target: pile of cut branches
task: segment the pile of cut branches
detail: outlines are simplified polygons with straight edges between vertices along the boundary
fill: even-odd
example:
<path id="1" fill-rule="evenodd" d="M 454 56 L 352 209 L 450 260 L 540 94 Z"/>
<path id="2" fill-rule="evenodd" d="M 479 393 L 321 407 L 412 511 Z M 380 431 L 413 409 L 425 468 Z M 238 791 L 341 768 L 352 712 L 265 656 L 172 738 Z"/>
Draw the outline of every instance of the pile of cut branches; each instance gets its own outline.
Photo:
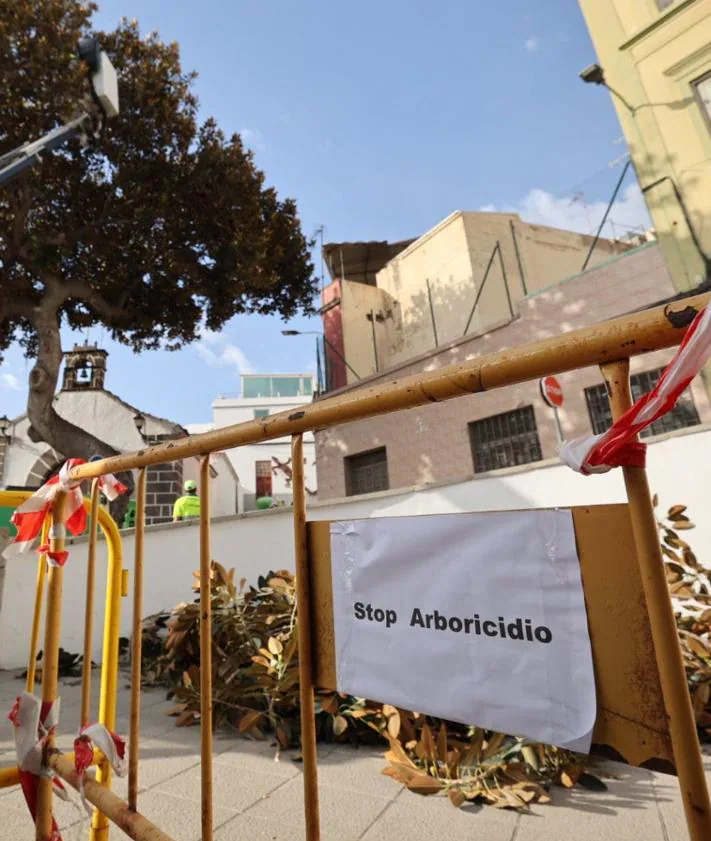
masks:
<path id="1" fill-rule="evenodd" d="M 550 786 L 604 788 L 602 781 L 585 770 L 585 758 L 565 750 L 454 723 L 337 693 L 322 693 L 316 700 L 317 733 L 320 740 L 363 744 L 388 743 L 386 773 L 419 794 L 431 794 L 444 791 L 457 806 L 474 800 L 504 808 L 526 809 L 531 802 L 548 803 Z M 295 587 L 293 575 L 284 569 L 259 578 L 257 587 L 247 587 L 244 579 L 236 584 L 234 572 L 213 561 L 210 594 L 213 624 L 213 708 L 216 727 L 229 727 L 250 738 L 275 741 L 279 751 L 299 744 L 299 698 Z M 168 684 L 176 704 L 171 711 L 179 727 L 199 723 L 199 603 L 184 603 L 174 608 L 165 640 L 166 615 L 151 616 L 144 624 L 144 680 L 150 684 Z M 198 573 L 193 589 L 199 593 Z"/>
<path id="2" fill-rule="evenodd" d="M 674 504 L 658 522 L 667 579 L 672 596 L 678 631 L 684 659 L 688 684 L 701 738 L 706 742 L 711 739 L 711 571 L 700 563 L 688 543 L 679 536 L 678 532 L 695 528 L 686 513 L 686 506 Z M 656 496 L 654 502 L 656 508 L 659 502 Z"/>
<path id="3" fill-rule="evenodd" d="M 548 803 L 552 785 L 605 789 L 604 783 L 586 769 L 587 758 L 561 749 L 450 722 L 337 693 L 321 693 L 316 700 L 317 735 L 321 741 L 388 744 L 384 773 L 420 794 L 446 793 L 455 805 L 476 801 L 503 808 L 526 809 L 532 803 Z M 229 727 L 248 738 L 275 741 L 279 751 L 299 744 L 299 702 L 296 598 L 293 575 L 284 569 L 259 578 L 256 588 L 235 580 L 235 572 L 213 562 L 210 593 L 213 624 L 213 703 L 215 727 Z M 711 737 L 711 572 L 702 566 L 679 532 L 695 528 L 682 505 L 674 505 L 658 522 L 667 578 L 673 598 L 690 690 L 701 735 Z M 144 681 L 150 685 L 168 685 L 176 703 L 172 711 L 179 727 L 199 722 L 199 603 L 183 603 L 170 614 L 158 614 L 143 621 Z M 196 572 L 193 588 L 199 597 L 199 578 Z"/>

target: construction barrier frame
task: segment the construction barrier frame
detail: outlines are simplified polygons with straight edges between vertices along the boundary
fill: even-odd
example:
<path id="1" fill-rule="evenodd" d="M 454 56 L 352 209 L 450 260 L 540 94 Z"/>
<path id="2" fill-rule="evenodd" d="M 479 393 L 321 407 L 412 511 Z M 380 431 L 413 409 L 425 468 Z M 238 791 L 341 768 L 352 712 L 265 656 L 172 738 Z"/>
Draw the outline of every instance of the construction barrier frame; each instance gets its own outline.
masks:
<path id="1" fill-rule="evenodd" d="M 91 499 L 85 501 L 85 507 L 90 515 L 85 626 L 84 663 L 82 681 L 81 725 L 89 724 L 91 689 L 91 659 L 95 566 L 98 525 L 103 533 L 107 547 L 107 574 L 99 709 L 97 720 L 113 731 L 116 726 L 116 704 L 118 687 L 120 619 L 123 582 L 123 557 L 120 533 L 109 513 L 98 505 L 98 481 L 93 481 Z M 43 602 L 47 581 L 46 555 L 40 554 L 39 558 L 27 674 L 25 689 L 32 694 L 35 687 L 36 665 Z M 104 815 L 96 811 L 92 820 L 92 841 L 105 841 L 108 837 L 109 824 Z M 30 492 L 0 490 L 0 505 L 16 508 L 31 496 Z M 102 757 L 98 757 L 97 782 L 109 791 L 111 786 L 111 769 Z M 19 784 L 18 768 L 1 768 L 0 773 L 0 789 Z M 42 544 L 46 543 L 51 522 L 45 521 L 42 534 Z M 66 758 L 73 764 L 73 755 Z"/>
<path id="2" fill-rule="evenodd" d="M 139 469 L 133 623 L 134 635 L 130 740 L 129 803 L 122 801 L 109 791 L 110 775 L 102 757 L 97 781 L 87 780 L 86 797 L 96 808 L 91 841 L 106 841 L 109 819 L 136 841 L 170 841 L 169 837 L 136 811 L 140 712 L 140 626 L 146 467 L 196 456 L 201 458 L 200 573 L 201 594 L 209 592 L 211 567 L 210 532 L 209 454 L 235 447 L 291 435 L 293 462 L 293 513 L 297 599 L 301 619 L 298 630 L 306 836 L 309 841 L 320 839 L 314 707 L 314 617 L 303 466 L 303 433 L 379 415 L 597 365 L 607 384 L 614 420 L 620 417 L 632 403 L 629 380 L 629 357 L 678 345 L 698 310 L 709 303 L 709 294 L 688 298 L 672 306 L 655 308 L 505 351 L 320 400 L 298 409 L 75 467 L 70 474 L 73 480 L 93 479 L 92 499 L 97 492 L 96 480 L 109 473 Z M 627 467 L 623 469 L 631 524 L 677 772 L 691 841 L 708 841 L 711 837 L 711 808 L 692 709 L 645 468 Z M 120 543 L 116 529 L 99 508 L 99 519 L 110 546 L 110 569 L 106 608 L 100 720 L 110 727 L 115 724 L 121 575 Z M 203 598 L 200 605 L 201 699 L 202 841 L 212 841 L 212 698 L 210 601 Z M 61 603 L 62 569 L 53 567 L 48 574 L 42 697 L 50 703 L 56 696 Z M 35 841 L 50 841 L 52 786 L 48 781 L 40 790 Z M 49 746 L 46 764 L 71 785 L 78 785 L 70 759 Z M 50 533 L 50 551 L 63 551 L 64 498 L 60 492 L 52 511 L 55 528 Z M 27 495 L 7 494 L 1 499 L 19 504 Z M 38 574 L 38 594 L 44 588 L 41 568 Z M 8 780 L 13 772 L 0 770 L 0 780 Z"/>

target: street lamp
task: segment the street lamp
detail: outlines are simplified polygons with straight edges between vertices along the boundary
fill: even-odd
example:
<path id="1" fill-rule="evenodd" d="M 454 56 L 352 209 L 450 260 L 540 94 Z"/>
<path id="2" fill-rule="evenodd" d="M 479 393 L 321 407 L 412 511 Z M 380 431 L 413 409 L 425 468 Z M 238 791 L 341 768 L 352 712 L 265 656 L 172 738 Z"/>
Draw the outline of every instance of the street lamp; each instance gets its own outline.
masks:
<path id="1" fill-rule="evenodd" d="M 37 140 L 26 142 L 0 156 L 0 187 L 10 183 L 31 167 L 40 162 L 45 154 L 61 147 L 68 141 L 77 136 L 84 137 L 90 133 L 97 136 L 105 119 L 115 117 L 119 112 L 119 101 L 117 73 L 106 53 L 102 51 L 98 41 L 93 38 L 85 38 L 80 41 L 77 47 L 77 56 L 86 66 L 89 73 L 92 91 L 92 97 L 83 103 L 84 109 L 71 120 L 52 130 Z"/>
<path id="2" fill-rule="evenodd" d="M 138 413 L 133 417 L 134 424 L 138 432 L 142 439 L 144 438 L 143 433 L 145 426 L 145 418 L 142 414 Z"/>
<path id="3" fill-rule="evenodd" d="M 347 361 L 345 358 L 326 337 L 321 331 L 303 331 L 291 329 L 281 331 L 282 335 L 287 336 L 292 336 L 313 335 L 320 336 L 333 353 L 348 369 L 358 380 L 362 379 L 359 375 Z"/>

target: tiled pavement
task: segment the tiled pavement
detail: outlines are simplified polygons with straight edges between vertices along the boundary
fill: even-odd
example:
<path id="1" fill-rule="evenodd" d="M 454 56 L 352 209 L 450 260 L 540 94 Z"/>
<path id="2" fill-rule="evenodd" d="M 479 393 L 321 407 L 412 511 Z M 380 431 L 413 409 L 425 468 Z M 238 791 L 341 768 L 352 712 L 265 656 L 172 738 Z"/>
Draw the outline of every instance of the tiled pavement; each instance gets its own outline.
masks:
<path id="1" fill-rule="evenodd" d="M 457 810 L 444 798 L 414 796 L 380 773 L 384 765 L 381 753 L 371 749 L 321 748 L 319 770 L 323 841 L 428 841 L 439 836 L 451 841 L 482 839 L 489 841 L 609 841 L 684 841 L 687 837 L 675 778 L 611 764 L 607 765 L 621 778 L 610 781 L 607 793 L 553 791 L 553 805 L 536 807 L 529 816 L 487 808 Z M 297 841 L 303 838 L 301 767 L 284 754 L 278 763 L 268 744 L 250 742 L 217 733 L 215 741 L 215 841 Z M 198 841 L 200 833 L 199 729 L 177 727 L 164 713 L 169 707 L 162 692 L 143 693 L 139 810 L 177 841 Z M 0 790 L 0 837 L 9 841 L 33 840 L 32 824 L 19 790 Z M 14 760 L 10 728 L 5 716 L 22 684 L 9 673 L 0 673 L 0 764 L 11 764 Z M 56 803 L 64 841 L 88 838 L 88 822 L 75 794 L 71 803 Z M 62 688 L 62 733 L 72 735 L 78 722 L 80 689 L 65 682 Z M 119 731 L 126 733 L 129 694 L 123 687 L 119 699 Z M 114 790 L 126 797 L 126 780 L 117 780 Z M 113 827 L 110 837 L 117 839 L 128 837 Z M 70 736 L 60 739 L 60 745 L 67 748 Z M 706 763 L 711 781 L 711 755 Z"/>

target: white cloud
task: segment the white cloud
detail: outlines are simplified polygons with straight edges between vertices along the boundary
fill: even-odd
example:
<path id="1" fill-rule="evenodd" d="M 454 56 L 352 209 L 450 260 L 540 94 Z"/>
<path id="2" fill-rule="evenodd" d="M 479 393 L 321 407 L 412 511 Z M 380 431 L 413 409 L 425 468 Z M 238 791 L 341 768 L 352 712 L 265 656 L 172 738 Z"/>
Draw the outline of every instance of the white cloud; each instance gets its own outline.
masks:
<path id="1" fill-rule="evenodd" d="M 556 196 L 540 188 L 534 188 L 515 206 L 496 206 L 491 204 L 481 208 L 484 212 L 514 212 L 519 214 L 524 221 L 587 234 L 594 234 L 601 222 L 607 206 L 607 201 L 588 201 L 583 194 L 568 196 Z M 619 238 L 630 232 L 641 233 L 651 227 L 651 221 L 641 191 L 635 182 L 621 191 L 611 211 L 602 233 L 604 238 Z"/>
<path id="2" fill-rule="evenodd" d="M 242 128 L 239 132 L 245 145 L 246 146 L 254 151 L 264 152 L 268 151 L 263 134 L 258 129 Z"/>
<path id="3" fill-rule="evenodd" d="M 199 342 L 194 347 L 199 357 L 210 366 L 217 367 L 234 367 L 240 375 L 254 373 L 255 369 L 243 351 L 236 345 L 230 342 L 224 334 L 203 329 Z"/>
<path id="4" fill-rule="evenodd" d="M 540 50 L 541 44 L 541 39 L 536 36 L 531 36 L 525 43 L 525 47 L 526 51 L 532 54 Z"/>
<path id="5" fill-rule="evenodd" d="M 18 391 L 22 389 L 21 384 L 18 378 L 14 374 L 10 373 L 2 373 L 0 376 L 0 383 L 3 387 L 14 391 Z"/>

